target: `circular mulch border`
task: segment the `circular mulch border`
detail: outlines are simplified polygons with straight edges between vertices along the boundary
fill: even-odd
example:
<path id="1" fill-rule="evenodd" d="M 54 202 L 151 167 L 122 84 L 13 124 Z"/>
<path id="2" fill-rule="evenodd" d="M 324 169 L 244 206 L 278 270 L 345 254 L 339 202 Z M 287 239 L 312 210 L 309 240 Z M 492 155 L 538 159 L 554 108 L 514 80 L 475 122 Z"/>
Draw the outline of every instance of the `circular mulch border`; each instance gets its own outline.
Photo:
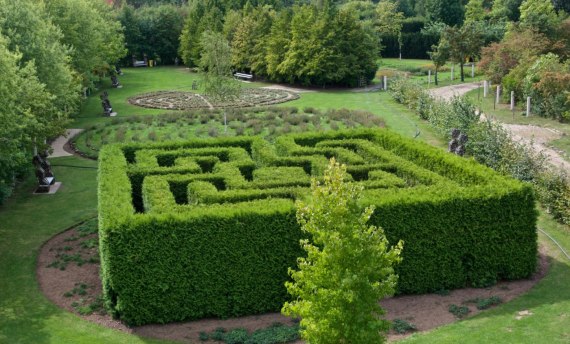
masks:
<path id="1" fill-rule="evenodd" d="M 262 106 L 277 104 L 297 99 L 300 97 L 297 93 L 281 89 L 255 88 L 248 88 L 243 90 L 241 94 L 235 101 L 227 102 L 218 102 L 205 95 L 190 92 L 174 91 L 159 91 L 141 94 L 133 97 L 128 98 L 128 102 L 133 105 L 147 108 L 169 110 L 213 109 L 216 108 L 236 108 Z"/>
<path id="2" fill-rule="evenodd" d="M 86 320 L 129 333 L 147 337 L 179 341 L 185 343 L 200 342 L 199 338 L 200 332 L 211 332 L 220 327 L 227 329 L 244 328 L 250 332 L 267 327 L 277 322 L 289 325 L 294 322 L 278 313 L 270 313 L 223 320 L 217 319 L 206 319 L 161 325 L 155 324 L 133 327 L 128 326 L 106 314 L 94 313 L 90 315 L 80 315 L 76 307 L 70 305 L 81 299 L 95 299 L 102 291 L 99 275 L 99 264 L 84 264 L 80 266 L 70 262 L 64 270 L 47 266 L 54 260 L 57 253 L 65 251 L 70 254 L 97 254 L 97 248 L 81 248 L 82 241 L 96 238 L 96 233 L 73 242 L 68 239 L 79 236 L 76 226 L 52 237 L 42 246 L 38 255 L 36 274 L 40 289 L 49 300 L 58 306 L 76 314 Z M 466 305 L 471 310 L 469 317 L 481 312 L 472 304 L 465 304 L 466 300 L 496 296 L 507 302 L 528 291 L 546 275 L 549 265 L 545 249 L 541 247 L 537 272 L 528 280 L 501 282 L 489 288 L 468 288 L 449 291 L 449 295 L 429 294 L 392 297 L 381 301 L 382 307 L 386 310 L 388 319 L 402 319 L 414 324 L 418 331 L 426 331 L 458 320 L 448 310 L 449 304 Z M 64 293 L 76 287 L 80 282 L 86 285 L 87 295 L 77 295 L 65 297 Z M 519 312 L 525 316 L 532 316 L 531 312 L 521 309 L 513 313 L 513 318 L 520 318 Z M 408 336 L 391 332 L 388 337 L 391 341 Z M 297 340 L 294 344 L 304 343 Z"/>

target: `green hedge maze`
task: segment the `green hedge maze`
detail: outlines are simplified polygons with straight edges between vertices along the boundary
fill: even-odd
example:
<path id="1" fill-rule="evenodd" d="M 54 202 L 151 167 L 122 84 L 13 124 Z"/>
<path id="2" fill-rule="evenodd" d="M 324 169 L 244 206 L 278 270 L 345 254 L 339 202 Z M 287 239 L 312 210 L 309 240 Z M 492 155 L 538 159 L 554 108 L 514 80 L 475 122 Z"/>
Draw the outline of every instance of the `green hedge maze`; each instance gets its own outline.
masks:
<path id="1" fill-rule="evenodd" d="M 536 213 L 531 186 L 502 176 L 479 164 L 381 129 L 361 129 L 348 131 L 296 134 L 278 137 L 273 144 L 256 137 L 225 138 L 171 143 L 110 145 L 104 147 L 99 156 L 99 208 L 101 271 L 106 304 L 113 314 L 130 324 L 161 323 L 208 317 L 231 317 L 279 310 L 287 295 L 284 284 L 288 277 L 287 268 L 295 266 L 297 257 L 303 254 L 298 242 L 303 236 L 296 221 L 294 200 L 308 196 L 311 177 L 321 177 L 331 156 L 347 165 L 349 179 L 365 186 L 363 203 L 377 206 L 371 222 L 384 228 L 391 242 L 404 241 L 403 262 L 396 268 L 399 275 L 398 294 L 419 293 L 470 286 L 483 287 L 504 279 L 527 278 L 535 271 L 537 254 Z"/>

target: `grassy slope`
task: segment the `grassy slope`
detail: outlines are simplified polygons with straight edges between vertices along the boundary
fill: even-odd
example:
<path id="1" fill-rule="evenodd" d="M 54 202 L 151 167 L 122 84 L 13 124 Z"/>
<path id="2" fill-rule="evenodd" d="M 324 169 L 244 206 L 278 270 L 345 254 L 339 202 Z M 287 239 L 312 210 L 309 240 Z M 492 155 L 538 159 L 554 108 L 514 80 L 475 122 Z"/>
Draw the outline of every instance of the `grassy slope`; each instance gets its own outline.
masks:
<path id="1" fill-rule="evenodd" d="M 96 215 L 96 170 L 54 166 L 54 172 L 57 179 L 63 182 L 61 189 L 54 195 L 33 195 L 34 181 L 30 179 L 19 185 L 15 195 L 0 210 L 0 343 L 101 343 L 105 342 L 124 343 L 154 343 L 154 341 L 139 338 L 87 322 L 68 312 L 62 310 L 50 303 L 40 292 L 35 277 L 35 267 L 38 250 L 45 241 L 55 234 L 81 221 Z M 53 165 L 63 164 L 95 168 L 96 162 L 71 157 L 51 159 Z"/>

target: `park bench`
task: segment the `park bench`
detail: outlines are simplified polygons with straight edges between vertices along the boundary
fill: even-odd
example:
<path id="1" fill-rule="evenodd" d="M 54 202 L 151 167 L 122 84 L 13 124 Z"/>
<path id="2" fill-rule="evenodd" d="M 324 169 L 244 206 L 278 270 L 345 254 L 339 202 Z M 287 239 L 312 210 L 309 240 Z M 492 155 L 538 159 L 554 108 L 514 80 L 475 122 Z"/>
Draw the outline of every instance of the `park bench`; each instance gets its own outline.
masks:
<path id="1" fill-rule="evenodd" d="M 234 73 L 234 76 L 239 79 L 245 79 L 250 80 L 254 77 L 253 76 L 252 74 L 240 73 Z"/>
<path id="2" fill-rule="evenodd" d="M 142 60 L 134 60 L 133 63 L 133 67 L 147 67 L 148 65 L 146 61 Z"/>

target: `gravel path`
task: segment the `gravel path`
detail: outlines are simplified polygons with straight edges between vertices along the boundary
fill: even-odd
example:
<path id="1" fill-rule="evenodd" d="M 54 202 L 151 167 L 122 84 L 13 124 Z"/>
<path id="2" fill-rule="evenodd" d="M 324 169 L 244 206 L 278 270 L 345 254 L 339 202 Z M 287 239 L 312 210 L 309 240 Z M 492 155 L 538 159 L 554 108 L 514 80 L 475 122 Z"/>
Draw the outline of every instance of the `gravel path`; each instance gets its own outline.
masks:
<path id="1" fill-rule="evenodd" d="M 501 125 L 512 135 L 513 140 L 523 143 L 532 148 L 535 152 L 544 154 L 552 165 L 566 171 L 570 171 L 570 163 L 555 150 L 547 146 L 548 142 L 555 140 L 561 137 L 562 133 L 554 129 L 544 128 L 532 125 L 504 124 Z M 460 96 L 480 86 L 480 82 L 461 84 L 431 89 L 428 92 L 434 97 L 445 100 L 449 100 L 456 95 Z"/>
<path id="2" fill-rule="evenodd" d="M 85 129 L 67 129 L 65 135 L 59 137 L 54 141 L 52 142 L 51 146 L 53 150 L 49 157 L 57 157 L 72 156 L 73 154 L 68 152 L 64 148 L 65 144 L 72 138 L 84 130 Z"/>
<path id="3" fill-rule="evenodd" d="M 480 86 L 481 82 L 473 82 L 471 83 L 467 83 L 436 88 L 430 89 L 428 91 L 431 95 L 437 98 L 445 100 L 449 100 L 455 96 L 459 96 L 463 95 L 472 90 Z"/>

